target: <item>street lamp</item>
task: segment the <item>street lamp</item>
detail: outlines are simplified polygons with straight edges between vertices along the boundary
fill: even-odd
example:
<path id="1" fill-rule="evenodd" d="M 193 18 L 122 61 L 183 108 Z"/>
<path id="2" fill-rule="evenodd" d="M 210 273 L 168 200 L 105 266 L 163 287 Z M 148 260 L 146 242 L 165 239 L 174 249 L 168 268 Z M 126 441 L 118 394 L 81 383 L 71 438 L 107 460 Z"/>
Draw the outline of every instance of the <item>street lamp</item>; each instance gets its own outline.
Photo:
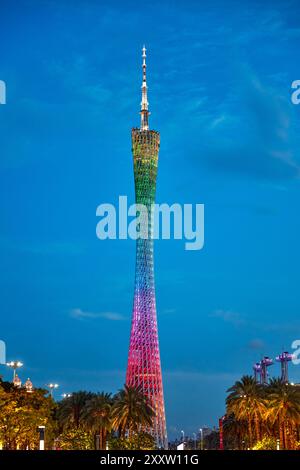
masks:
<path id="1" fill-rule="evenodd" d="M 185 434 L 184 436 L 184 432 L 185 431 L 181 430 L 182 437 L 182 441 L 184 444 L 184 438 Z"/>
<path id="2" fill-rule="evenodd" d="M 63 393 L 61 396 L 64 398 L 62 399 L 69 398 L 73 395 L 70 393 Z"/>
<path id="3" fill-rule="evenodd" d="M 45 450 L 45 426 L 38 426 L 39 438 L 39 450 Z"/>
<path id="4" fill-rule="evenodd" d="M 201 428 L 199 429 L 200 435 L 200 450 L 203 450 L 203 428 Z"/>
<path id="5" fill-rule="evenodd" d="M 196 451 L 197 447 L 197 440 L 196 433 L 193 433 L 194 439 L 194 448 Z"/>
<path id="6" fill-rule="evenodd" d="M 50 383 L 46 385 L 50 390 L 50 396 L 53 397 L 53 393 L 54 389 L 58 388 L 60 386 L 56 383 Z"/>
<path id="7" fill-rule="evenodd" d="M 12 368 L 13 370 L 13 382 L 16 376 L 16 370 L 24 365 L 23 364 L 23 363 L 19 361 L 11 361 L 7 363 L 6 362 L 6 366 Z"/>

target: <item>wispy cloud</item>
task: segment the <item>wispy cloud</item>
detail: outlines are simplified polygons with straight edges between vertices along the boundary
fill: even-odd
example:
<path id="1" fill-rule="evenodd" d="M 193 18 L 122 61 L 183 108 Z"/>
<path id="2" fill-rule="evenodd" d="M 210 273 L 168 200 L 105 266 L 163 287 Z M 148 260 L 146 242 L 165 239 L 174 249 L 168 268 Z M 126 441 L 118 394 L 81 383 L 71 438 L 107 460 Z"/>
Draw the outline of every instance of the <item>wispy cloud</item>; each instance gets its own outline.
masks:
<path id="1" fill-rule="evenodd" d="M 48 70 L 51 76 L 54 76 L 62 82 L 65 87 L 64 92 L 68 99 L 74 99 L 75 95 L 77 100 L 81 100 L 85 103 L 97 105 L 103 104 L 109 101 L 112 95 L 111 90 L 102 83 L 99 82 L 99 77 L 94 77 L 93 65 L 84 56 L 77 54 L 72 57 L 67 61 L 57 61 L 45 62 L 45 66 Z"/>
<path id="2" fill-rule="evenodd" d="M 213 129 L 217 127 L 221 124 L 226 120 L 226 116 L 223 114 L 219 116 L 212 120 L 211 125 L 210 124 L 211 129 Z"/>
<path id="3" fill-rule="evenodd" d="M 69 242 L 55 242 L 51 243 L 39 244 L 41 243 L 22 245 L 21 248 L 25 251 L 39 255 L 79 255 L 84 253 L 86 248 L 83 243 Z"/>
<path id="4" fill-rule="evenodd" d="M 112 321 L 121 321 L 126 320 L 126 317 L 125 317 L 121 314 L 114 312 L 95 312 L 85 311 L 79 308 L 75 308 L 70 310 L 69 314 L 71 318 L 78 319 L 97 319 L 101 318 Z"/>
<path id="5" fill-rule="evenodd" d="M 40 241 L 30 241 L 22 242 L 18 240 L 12 240 L 1 236 L 0 241 L 1 246 L 5 248 L 6 251 L 10 250 L 8 251 L 23 253 L 27 253 L 35 255 L 64 256 L 72 256 L 85 254 L 87 250 L 87 245 L 83 242 L 71 241 L 65 242 L 61 241 L 57 241 L 41 243 Z"/>
<path id="6" fill-rule="evenodd" d="M 164 309 L 160 312 L 163 314 L 172 314 L 176 313 L 177 310 L 174 308 L 168 308 Z"/>
<path id="7" fill-rule="evenodd" d="M 263 340 L 256 338 L 251 340 L 250 340 L 248 344 L 248 348 L 252 350 L 258 350 L 262 351 L 265 350 L 266 346 Z"/>
<path id="8" fill-rule="evenodd" d="M 208 141 L 208 148 L 206 161 L 214 170 L 230 172 L 265 180 L 283 180 L 299 178 L 300 174 L 300 165 L 296 158 L 296 152 L 293 140 L 292 115 L 293 111 L 286 96 L 283 97 L 281 91 L 266 85 L 249 66 L 244 65 L 238 72 L 239 80 L 235 87 L 234 93 L 229 93 L 220 106 L 220 117 L 216 117 L 207 127 L 208 132 L 217 129 L 222 130 L 216 144 L 215 139 Z M 231 116 L 226 126 L 225 116 Z"/>
<path id="9" fill-rule="evenodd" d="M 212 318 L 217 318 L 236 327 L 243 327 L 253 331 L 262 332 L 285 332 L 287 333 L 296 331 L 300 331 L 300 323 L 295 321 L 289 322 L 283 322 L 279 323 L 266 320 L 265 321 L 253 320 L 246 315 L 241 313 L 230 310 L 223 309 L 219 309 L 208 315 Z M 247 345 L 253 349 L 259 349 L 264 347 L 262 340 L 258 339 L 254 339 Z"/>
<path id="10" fill-rule="evenodd" d="M 213 312 L 210 316 L 215 318 L 219 318 L 223 320 L 228 323 L 232 324 L 235 326 L 240 326 L 245 324 L 246 320 L 244 316 L 240 313 L 229 310 L 218 309 Z"/>
<path id="11" fill-rule="evenodd" d="M 178 133 L 179 148 L 184 144 L 184 151 L 191 156 L 192 164 L 202 170 L 204 163 L 213 173 L 231 174 L 238 177 L 244 177 L 266 182 L 280 183 L 300 178 L 299 140 L 299 126 L 295 118 L 295 110 L 290 103 L 288 82 L 280 83 L 263 74 L 259 69 L 255 69 L 245 62 L 234 60 L 230 65 L 235 79 L 230 82 L 224 82 L 224 97 L 218 101 L 206 81 L 206 88 L 195 89 L 197 82 L 191 80 L 188 94 L 179 89 L 176 90 L 178 98 L 177 104 L 178 108 L 176 116 L 180 116 L 188 126 L 188 131 L 184 126 L 184 134 Z M 171 126 L 167 132 L 175 133 Z"/>
<path id="12" fill-rule="evenodd" d="M 92 380 L 95 379 L 100 379 L 104 377 L 106 378 L 109 377 L 123 377 L 124 375 L 124 370 L 120 369 L 99 369 L 77 368 L 68 368 L 68 371 L 75 377 L 87 377 Z M 57 369 L 56 367 L 55 371 L 61 376 L 65 374 L 65 369 L 63 368 Z"/>

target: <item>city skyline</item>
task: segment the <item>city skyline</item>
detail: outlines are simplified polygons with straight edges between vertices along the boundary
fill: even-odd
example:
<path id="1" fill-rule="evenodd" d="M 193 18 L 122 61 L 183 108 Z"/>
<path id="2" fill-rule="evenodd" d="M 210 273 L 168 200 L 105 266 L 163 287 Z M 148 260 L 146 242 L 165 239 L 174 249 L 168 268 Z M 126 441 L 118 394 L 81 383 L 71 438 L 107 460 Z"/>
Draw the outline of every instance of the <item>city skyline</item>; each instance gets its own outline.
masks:
<path id="1" fill-rule="evenodd" d="M 6 340 L 8 360 L 20 359 L 25 365 L 18 375 L 25 381 L 29 376 L 35 386 L 57 381 L 63 393 L 81 389 L 116 391 L 124 385 L 132 303 L 135 243 L 131 240 L 98 240 L 95 234 L 97 206 L 104 202 L 116 203 L 122 193 L 134 202 L 130 129 L 139 106 L 139 48 L 145 43 L 151 52 L 149 56 L 152 126 L 162 134 L 156 200 L 160 202 L 205 203 L 205 247 L 200 252 L 187 252 L 181 240 L 155 240 L 156 288 L 168 431 L 169 438 L 178 437 L 183 428 L 188 435 L 205 425 L 213 426 L 224 412 L 225 389 L 244 373 L 252 374 L 252 365 L 264 355 L 274 358 L 299 338 L 299 200 L 300 107 L 291 103 L 291 83 L 299 78 L 297 51 L 299 4 L 276 1 L 270 6 L 257 1 L 229 2 L 230 7 L 216 1 L 208 5 L 179 2 L 152 2 L 146 9 L 133 3 L 78 2 L 74 5 L 49 1 L 43 6 L 28 0 L 11 9 L 3 4 L 1 11 L 3 17 L 0 79 L 6 82 L 6 104 L 0 106 L 1 252 L 1 339 Z M 289 372 L 292 382 L 300 382 L 300 367 L 291 365 Z M 10 372 L 1 366 L 0 373 L 10 380 Z M 280 375 L 279 365 L 271 367 L 271 374 Z"/>

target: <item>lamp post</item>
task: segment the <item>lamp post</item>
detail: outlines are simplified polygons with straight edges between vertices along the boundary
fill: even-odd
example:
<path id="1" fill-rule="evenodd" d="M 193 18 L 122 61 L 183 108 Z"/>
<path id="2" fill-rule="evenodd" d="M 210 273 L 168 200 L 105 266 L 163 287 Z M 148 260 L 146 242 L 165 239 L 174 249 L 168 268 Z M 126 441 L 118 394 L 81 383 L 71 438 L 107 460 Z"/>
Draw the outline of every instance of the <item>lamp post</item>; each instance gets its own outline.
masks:
<path id="1" fill-rule="evenodd" d="M 193 433 L 194 439 L 194 448 L 196 451 L 197 447 L 197 438 L 196 433 Z"/>
<path id="2" fill-rule="evenodd" d="M 200 450 L 203 450 L 203 428 L 201 428 L 199 429 L 200 435 Z"/>
<path id="3" fill-rule="evenodd" d="M 70 393 L 64 393 L 61 395 L 63 399 L 68 398 L 69 398 L 73 395 Z"/>
<path id="4" fill-rule="evenodd" d="M 181 430 L 182 439 L 182 443 L 184 443 L 184 439 L 185 433 L 184 435 L 184 430 Z"/>
<path id="5" fill-rule="evenodd" d="M 45 426 L 38 426 L 39 438 L 39 450 L 45 450 Z"/>
<path id="6" fill-rule="evenodd" d="M 276 450 L 280 450 L 280 439 L 276 439 Z"/>
<path id="7" fill-rule="evenodd" d="M 13 382 L 16 376 L 16 370 L 24 365 L 23 364 L 21 361 L 11 361 L 7 363 L 6 362 L 6 366 L 12 368 L 13 370 Z"/>
<path id="8" fill-rule="evenodd" d="M 47 384 L 48 389 L 49 387 L 50 392 L 50 396 L 53 397 L 53 393 L 54 389 L 58 388 L 60 386 L 56 383 L 51 383 Z"/>
<path id="9" fill-rule="evenodd" d="M 220 418 L 219 419 L 219 450 L 224 450 L 224 446 L 223 431 L 223 421 L 225 420 L 226 416 L 227 415 L 225 415 Z M 246 397 L 246 395 L 243 396 Z"/>

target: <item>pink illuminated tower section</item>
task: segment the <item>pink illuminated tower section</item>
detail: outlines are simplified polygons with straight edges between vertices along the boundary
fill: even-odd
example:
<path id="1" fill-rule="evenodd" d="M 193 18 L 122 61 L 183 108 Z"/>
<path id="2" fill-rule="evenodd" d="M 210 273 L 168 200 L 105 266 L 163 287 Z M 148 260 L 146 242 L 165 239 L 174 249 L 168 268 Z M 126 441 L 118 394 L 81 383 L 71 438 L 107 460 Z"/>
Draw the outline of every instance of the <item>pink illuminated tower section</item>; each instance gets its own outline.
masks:
<path id="1" fill-rule="evenodd" d="M 149 129 L 149 118 L 146 77 L 146 50 L 143 46 L 143 73 L 141 111 L 141 127 L 132 129 L 132 147 L 134 166 L 136 204 L 142 204 L 148 208 L 148 214 L 144 221 L 144 227 L 139 227 L 142 233 L 147 233 L 147 237 L 138 238 L 136 242 L 136 265 L 134 299 L 126 382 L 128 386 L 136 387 L 148 397 L 149 401 L 155 412 L 155 416 L 152 429 L 148 430 L 155 437 L 157 444 L 160 448 L 167 448 L 167 438 L 162 379 L 158 335 L 155 292 L 153 256 L 153 222 L 152 205 L 155 201 L 156 182 L 160 136 L 158 132 Z"/>

